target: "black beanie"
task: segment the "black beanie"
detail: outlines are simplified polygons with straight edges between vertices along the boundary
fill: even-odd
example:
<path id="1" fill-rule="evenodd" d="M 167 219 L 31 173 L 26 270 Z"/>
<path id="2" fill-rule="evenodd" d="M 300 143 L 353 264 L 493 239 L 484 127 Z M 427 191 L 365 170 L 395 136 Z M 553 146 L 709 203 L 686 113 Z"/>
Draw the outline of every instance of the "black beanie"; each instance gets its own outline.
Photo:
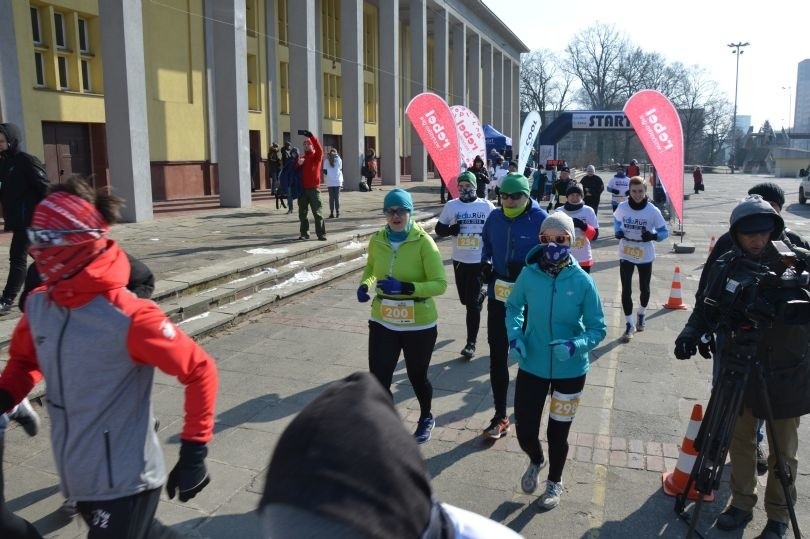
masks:
<path id="1" fill-rule="evenodd" d="M 748 195 L 758 194 L 766 201 L 776 203 L 781 209 L 784 205 L 785 201 L 785 197 L 783 189 L 777 184 L 770 182 L 764 182 L 754 186 L 748 190 Z"/>
<path id="2" fill-rule="evenodd" d="M 335 521 L 354 529 L 364 538 L 419 538 L 431 518 L 432 503 L 431 488 L 426 467 L 413 437 L 404 427 L 390 396 L 374 376 L 368 373 L 356 373 L 331 384 L 298 414 L 282 434 L 270 462 L 260 509 L 272 504 L 273 508 L 287 506 L 313 514 L 319 519 Z M 299 537 L 292 527 L 283 537 Z"/>

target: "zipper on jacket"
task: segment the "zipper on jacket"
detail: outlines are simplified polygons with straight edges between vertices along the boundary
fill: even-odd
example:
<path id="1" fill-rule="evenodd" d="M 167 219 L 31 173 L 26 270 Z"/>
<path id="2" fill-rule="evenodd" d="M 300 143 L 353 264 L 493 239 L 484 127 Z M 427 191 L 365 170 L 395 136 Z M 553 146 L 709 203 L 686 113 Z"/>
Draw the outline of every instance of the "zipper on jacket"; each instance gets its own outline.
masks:
<path id="1" fill-rule="evenodd" d="M 62 365 L 62 343 L 70 317 L 71 312 L 68 308 L 66 318 L 60 331 L 57 343 L 57 368 L 62 405 L 64 417 L 64 430 L 63 441 L 60 453 L 61 463 L 64 470 L 65 464 L 65 456 L 69 432 L 69 418 L 67 410 L 67 405 L 64 390 L 65 386 Z M 67 485 L 67 481 L 63 481 L 66 490 L 65 494 L 67 498 L 71 497 Z"/>
<path id="2" fill-rule="evenodd" d="M 104 437 L 105 450 L 107 469 L 108 481 L 108 485 L 111 490 L 114 486 L 113 481 L 113 476 L 111 458 L 111 450 L 110 443 L 109 430 L 105 429 L 103 433 Z"/>
<path id="3" fill-rule="evenodd" d="M 549 303 L 549 330 L 550 342 L 554 340 L 553 331 L 553 324 L 552 317 L 554 301 L 556 294 L 556 280 L 559 274 L 552 276 L 552 288 L 551 297 Z M 550 370 L 549 379 L 553 381 L 553 353 L 551 348 L 549 345 L 549 360 Z"/>

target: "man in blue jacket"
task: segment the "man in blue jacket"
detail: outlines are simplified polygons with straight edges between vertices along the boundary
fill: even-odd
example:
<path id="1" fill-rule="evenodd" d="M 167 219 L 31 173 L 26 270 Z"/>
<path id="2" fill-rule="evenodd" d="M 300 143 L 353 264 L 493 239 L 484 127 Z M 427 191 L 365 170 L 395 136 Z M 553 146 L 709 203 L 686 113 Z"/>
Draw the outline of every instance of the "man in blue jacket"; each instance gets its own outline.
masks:
<path id="1" fill-rule="evenodd" d="M 548 214 L 529 198 L 530 190 L 527 178 L 515 171 L 506 175 L 500 187 L 500 201 L 502 206 L 492 211 L 486 221 L 482 233 L 482 281 L 488 285 L 487 321 L 490 352 L 490 380 L 493 394 L 495 413 L 490 424 L 484 431 L 484 436 L 491 439 L 498 439 L 508 433 L 510 425 L 506 407 L 509 378 L 507 359 L 509 344 L 505 322 L 506 312 L 505 303 L 517 278 L 524 266 L 526 256 L 531 249 L 537 245 L 541 224 Z"/>

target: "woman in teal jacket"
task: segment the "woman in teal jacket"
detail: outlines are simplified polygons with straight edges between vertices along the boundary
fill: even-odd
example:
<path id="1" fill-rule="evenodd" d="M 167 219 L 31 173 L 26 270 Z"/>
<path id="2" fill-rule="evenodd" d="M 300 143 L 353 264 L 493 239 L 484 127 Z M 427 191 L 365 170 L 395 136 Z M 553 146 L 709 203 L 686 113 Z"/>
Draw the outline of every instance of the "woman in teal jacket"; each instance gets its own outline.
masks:
<path id="1" fill-rule="evenodd" d="M 510 346 L 509 357 L 518 360 L 519 368 L 516 380 L 514 406 L 518 440 L 521 448 L 531 459 L 520 483 L 525 493 L 536 491 L 540 471 L 546 463 L 539 439 L 540 422 L 547 393 L 552 392 L 547 433 L 550 465 L 545 493 L 538 499 L 538 505 L 545 510 L 558 506 L 563 487 L 562 474 L 569 447 L 567 437 L 577 409 L 589 367 L 589 352 L 605 338 L 606 330 L 601 301 L 593 281 L 569 253 L 571 240 L 576 235 L 572 219 L 563 212 L 556 212 L 544 220 L 540 232 L 540 244 L 528 253 L 524 271 L 520 274 L 506 303 L 506 325 Z M 527 309 L 528 322 L 524 331 L 524 305 Z"/>
<path id="2" fill-rule="evenodd" d="M 419 444 L 429 441 L 435 422 L 431 411 L 432 389 L 427 373 L 437 336 L 437 310 L 433 297 L 445 293 L 447 283 L 442 258 L 434 241 L 423 228 L 412 220 L 413 204 L 410 194 L 402 189 L 394 189 L 384 198 L 384 211 L 387 222 L 386 226 L 374 235 L 369 242 L 367 262 L 357 294 L 358 301 L 367 303 L 371 298 L 369 291 L 376 288 L 369 323 L 369 370 L 389 392 L 393 375 L 400 353 L 404 353 L 407 374 L 420 405 L 420 416 L 414 436 Z"/>

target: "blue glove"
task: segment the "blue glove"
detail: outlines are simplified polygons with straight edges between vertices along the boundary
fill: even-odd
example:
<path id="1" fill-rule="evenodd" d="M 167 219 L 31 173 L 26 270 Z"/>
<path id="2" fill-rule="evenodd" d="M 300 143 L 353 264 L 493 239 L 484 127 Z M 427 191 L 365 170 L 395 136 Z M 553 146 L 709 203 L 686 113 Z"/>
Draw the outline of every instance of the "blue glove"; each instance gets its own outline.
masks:
<path id="1" fill-rule="evenodd" d="M 617 239 L 621 239 L 625 237 L 624 231 L 620 230 L 616 232 L 615 231 L 614 237 Z"/>
<path id="2" fill-rule="evenodd" d="M 571 340 L 558 339 L 550 342 L 549 345 L 551 348 L 553 359 L 559 361 L 566 361 L 572 357 L 575 350 L 575 345 Z"/>
<path id="3" fill-rule="evenodd" d="M 363 284 L 358 287 L 357 292 L 357 296 L 358 302 L 363 303 L 367 302 L 371 299 L 368 293 L 368 285 Z"/>
<path id="4" fill-rule="evenodd" d="M 402 282 L 388 275 L 383 281 L 378 281 L 377 286 L 379 288 L 387 295 L 413 294 L 414 290 L 414 286 L 412 283 Z"/>
<path id="5" fill-rule="evenodd" d="M 526 351 L 524 342 L 520 338 L 516 339 L 510 340 L 509 345 L 508 359 L 513 360 L 526 359 Z"/>

